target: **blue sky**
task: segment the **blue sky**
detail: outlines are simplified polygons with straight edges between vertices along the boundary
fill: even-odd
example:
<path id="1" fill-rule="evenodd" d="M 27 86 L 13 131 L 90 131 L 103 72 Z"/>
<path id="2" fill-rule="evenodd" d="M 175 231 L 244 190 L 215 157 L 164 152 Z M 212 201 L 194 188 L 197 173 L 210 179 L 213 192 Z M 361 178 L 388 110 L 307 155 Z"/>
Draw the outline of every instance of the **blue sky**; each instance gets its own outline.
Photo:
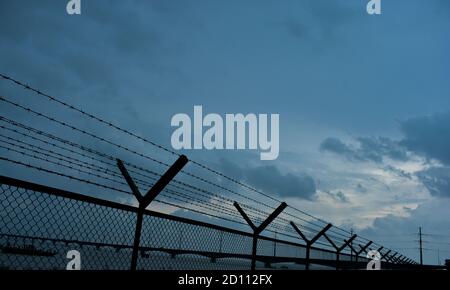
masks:
<path id="1" fill-rule="evenodd" d="M 238 175 L 244 181 L 284 199 L 298 207 L 379 240 L 415 240 L 413 234 L 422 225 L 425 232 L 450 234 L 448 207 L 450 203 L 450 56 L 450 2 L 443 0 L 419 1 L 382 1 L 382 16 L 367 16 L 364 0 L 242 1 L 82 1 L 82 16 L 70 16 L 65 13 L 66 1 L 12 1 L 0 0 L 0 71 L 30 83 L 128 128 L 170 147 L 170 118 L 177 113 L 192 113 L 194 105 L 202 105 L 205 113 L 280 113 L 280 157 L 274 161 L 260 161 L 257 152 L 202 151 L 185 153 L 231 175 Z M 390 245 L 395 248 L 409 248 L 416 245 L 396 241 Z M 430 248 L 450 249 L 446 244 L 430 244 Z M 429 252 L 426 257 L 430 263 L 436 261 L 435 252 Z M 2 93 L 11 92 L 12 88 L 0 83 Z M 416 258 L 416 251 L 403 251 Z M 38 100 L 32 99 L 31 103 L 41 105 Z"/>

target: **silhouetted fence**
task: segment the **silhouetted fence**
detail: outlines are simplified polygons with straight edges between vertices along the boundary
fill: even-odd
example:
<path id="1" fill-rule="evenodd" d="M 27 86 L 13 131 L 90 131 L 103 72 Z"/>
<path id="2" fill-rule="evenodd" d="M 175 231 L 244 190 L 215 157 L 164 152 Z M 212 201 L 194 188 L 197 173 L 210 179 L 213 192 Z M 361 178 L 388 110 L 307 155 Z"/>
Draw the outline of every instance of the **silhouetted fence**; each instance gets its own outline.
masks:
<path id="1" fill-rule="evenodd" d="M 135 226 L 139 209 L 135 207 L 49 187 L 1 176 L 0 181 L 0 248 L 0 267 L 6 269 L 65 269 L 68 260 L 65 256 L 69 250 L 78 250 L 81 254 L 81 269 L 132 269 L 132 255 L 135 238 Z M 143 210 L 142 230 L 137 259 L 137 269 L 250 269 L 252 260 L 256 259 L 256 268 L 271 267 L 285 263 L 291 267 L 296 265 L 314 264 L 336 268 L 336 253 L 328 250 L 311 247 L 308 261 L 306 245 L 258 235 L 256 256 L 252 256 L 253 234 L 238 230 L 148 210 Z M 351 255 L 340 253 L 339 268 L 364 268 L 369 260 L 360 256 L 357 263 Z M 395 264 L 384 262 L 384 267 L 395 267 Z"/>
<path id="2" fill-rule="evenodd" d="M 0 203 L 0 268 L 64 269 L 67 262 L 66 254 L 70 250 L 78 250 L 82 255 L 82 268 L 87 269 L 227 269 L 252 269 L 287 265 L 291 268 L 299 267 L 307 269 L 321 265 L 338 269 L 366 267 L 370 249 L 379 251 L 385 267 L 411 267 L 415 262 L 410 259 L 343 228 L 336 226 L 284 202 L 278 196 L 283 193 L 270 194 L 257 187 L 246 184 L 239 178 L 225 174 L 200 161 L 192 160 L 168 147 L 77 106 L 13 78 L 0 73 L 0 80 L 12 86 L 0 95 L 1 108 L 0 123 L 0 158 L 2 174 L 53 186 L 60 189 L 52 188 L 6 177 L 1 177 Z M 158 213 L 146 209 L 155 204 L 177 212 L 173 215 Z M 60 188 L 90 193 L 86 195 L 64 191 Z M 136 205 L 129 206 L 130 197 Z M 34 96 L 43 102 L 34 102 Z M 101 195 L 104 199 L 92 198 Z M 180 218 L 179 214 L 190 218 Z"/>

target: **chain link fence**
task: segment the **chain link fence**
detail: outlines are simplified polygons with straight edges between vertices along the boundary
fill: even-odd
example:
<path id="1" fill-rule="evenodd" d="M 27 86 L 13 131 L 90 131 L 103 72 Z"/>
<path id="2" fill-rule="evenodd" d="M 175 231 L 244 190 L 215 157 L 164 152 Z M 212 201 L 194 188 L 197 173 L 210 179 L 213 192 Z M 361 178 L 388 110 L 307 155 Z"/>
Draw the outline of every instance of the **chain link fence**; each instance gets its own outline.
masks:
<path id="1" fill-rule="evenodd" d="M 47 269 L 64 270 L 69 260 L 66 254 L 71 250 L 77 250 L 81 255 L 81 269 L 86 270 L 129 270 L 135 232 L 137 208 L 130 206 L 5 177 L 0 178 L 0 269 Z M 252 234 L 238 230 L 156 212 L 146 211 L 144 216 L 137 269 L 184 270 L 202 270 L 209 269 L 232 270 L 250 270 L 252 247 Z M 256 264 L 257 268 L 301 268 L 305 257 L 305 246 L 291 242 L 261 236 L 258 241 Z M 313 248 L 311 252 L 311 261 L 334 261 L 337 255 L 331 251 Z M 350 255 L 341 254 L 341 261 L 351 261 Z M 367 262 L 366 258 L 360 258 L 360 262 Z"/>

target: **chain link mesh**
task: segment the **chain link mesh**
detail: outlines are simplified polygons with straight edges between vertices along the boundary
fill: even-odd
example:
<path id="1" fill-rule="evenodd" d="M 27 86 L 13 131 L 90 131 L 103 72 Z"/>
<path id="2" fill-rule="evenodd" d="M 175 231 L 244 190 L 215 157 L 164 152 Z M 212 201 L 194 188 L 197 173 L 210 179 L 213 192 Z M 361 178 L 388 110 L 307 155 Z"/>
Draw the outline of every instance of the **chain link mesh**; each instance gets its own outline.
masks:
<path id="1" fill-rule="evenodd" d="M 30 188 L 28 182 L 26 187 L 1 183 L 0 188 L 0 269 L 33 269 L 44 270 L 51 269 L 64 270 L 69 260 L 66 256 L 69 250 L 80 251 L 82 270 L 129 270 L 136 225 L 136 208 L 108 201 L 103 203 L 96 199 L 90 198 L 84 200 L 82 195 L 78 195 L 74 198 L 67 194 Z M 234 270 L 249 270 L 251 264 L 252 234 L 214 226 L 188 219 L 176 218 L 162 214 L 156 215 L 149 211 L 144 215 L 137 269 L 160 270 L 203 270 L 207 269 Z M 259 237 L 257 247 L 257 268 L 273 268 L 270 257 L 283 257 L 285 262 L 294 262 L 299 258 L 305 258 L 306 248 L 301 245 L 266 237 Z M 336 254 L 330 251 L 311 249 L 311 259 L 336 259 Z M 340 254 L 341 261 L 350 260 L 347 254 Z"/>

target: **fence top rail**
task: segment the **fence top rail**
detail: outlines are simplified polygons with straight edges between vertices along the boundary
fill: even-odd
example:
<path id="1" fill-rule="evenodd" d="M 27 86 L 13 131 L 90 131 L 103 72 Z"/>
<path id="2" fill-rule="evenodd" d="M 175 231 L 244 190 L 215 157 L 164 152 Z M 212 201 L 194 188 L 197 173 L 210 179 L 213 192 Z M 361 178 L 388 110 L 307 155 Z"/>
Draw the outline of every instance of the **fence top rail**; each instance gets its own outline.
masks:
<path id="1" fill-rule="evenodd" d="M 138 208 L 133 206 L 95 197 L 89 195 L 77 193 L 69 191 L 35 183 L 0 175 L 0 184 L 2 184 L 39 192 L 70 199 L 80 201 L 130 212 L 137 213 Z M 240 230 L 214 224 L 182 217 L 167 214 L 145 209 L 144 215 L 156 217 L 192 225 L 201 226 L 221 231 L 244 236 L 253 237 L 252 233 L 247 232 Z M 259 239 L 302 248 L 306 248 L 306 246 L 302 244 L 290 241 L 282 240 L 262 235 Z M 332 254 L 336 252 L 330 250 L 316 247 L 311 247 L 311 249 Z M 341 253 L 341 256 L 350 255 L 345 253 Z"/>

